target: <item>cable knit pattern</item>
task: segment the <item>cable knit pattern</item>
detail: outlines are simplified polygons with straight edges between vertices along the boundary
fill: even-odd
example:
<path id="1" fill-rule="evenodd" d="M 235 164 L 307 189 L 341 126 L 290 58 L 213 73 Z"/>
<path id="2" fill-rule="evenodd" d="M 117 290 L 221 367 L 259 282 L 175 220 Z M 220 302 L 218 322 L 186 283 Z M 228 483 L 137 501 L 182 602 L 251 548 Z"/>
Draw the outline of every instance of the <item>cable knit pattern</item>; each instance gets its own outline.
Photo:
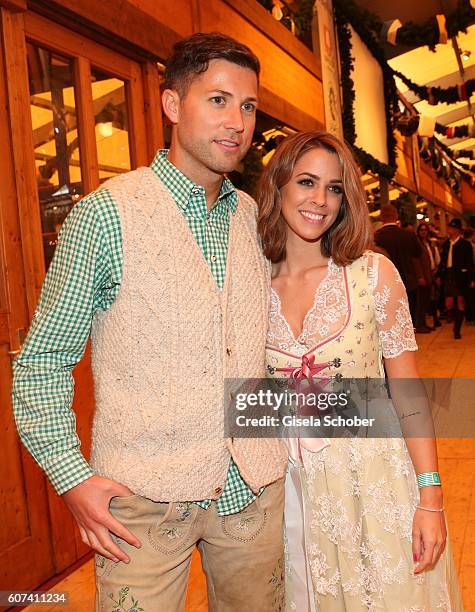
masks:
<path id="1" fill-rule="evenodd" d="M 149 168 L 142 168 L 124 176 L 115 177 L 103 185 L 110 190 L 119 209 L 123 239 L 123 276 L 118 298 L 107 312 L 99 311 L 94 320 L 91 337 L 96 400 L 91 461 L 96 473 L 123 483 L 137 494 L 159 501 L 216 499 L 215 489 L 224 486 L 231 453 L 246 483 L 255 491 L 283 476 L 287 458 L 278 440 L 225 440 L 224 435 L 224 378 L 264 378 L 264 356 L 269 297 L 270 272 L 257 242 L 255 202 L 248 196 L 239 191 L 237 211 L 231 218 L 226 276 L 223 291 L 219 290 L 198 246 L 170 193 Z"/>

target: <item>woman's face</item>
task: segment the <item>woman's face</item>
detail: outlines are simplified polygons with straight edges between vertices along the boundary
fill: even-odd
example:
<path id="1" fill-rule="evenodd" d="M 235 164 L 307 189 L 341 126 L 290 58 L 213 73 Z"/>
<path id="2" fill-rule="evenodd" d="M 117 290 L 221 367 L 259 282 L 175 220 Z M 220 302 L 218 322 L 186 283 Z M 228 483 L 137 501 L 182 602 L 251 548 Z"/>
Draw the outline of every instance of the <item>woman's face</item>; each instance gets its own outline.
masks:
<path id="1" fill-rule="evenodd" d="M 424 225 L 420 225 L 418 229 L 418 234 L 420 239 L 425 240 L 427 237 L 428 239 L 428 227 Z"/>
<path id="2" fill-rule="evenodd" d="M 291 177 L 288 183 L 280 189 L 282 214 L 288 226 L 288 238 L 291 234 L 307 242 L 314 242 L 321 238 L 336 220 L 342 202 L 343 192 L 341 166 L 337 154 L 321 148 L 315 148 L 304 153 L 296 163 Z"/>

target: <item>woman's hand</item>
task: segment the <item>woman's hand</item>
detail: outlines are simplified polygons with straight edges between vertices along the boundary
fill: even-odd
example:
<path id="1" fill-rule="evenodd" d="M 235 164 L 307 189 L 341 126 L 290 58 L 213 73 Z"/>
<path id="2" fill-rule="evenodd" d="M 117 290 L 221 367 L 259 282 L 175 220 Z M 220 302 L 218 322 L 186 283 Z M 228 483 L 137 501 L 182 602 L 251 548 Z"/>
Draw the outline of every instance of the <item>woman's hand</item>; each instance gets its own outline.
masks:
<path id="1" fill-rule="evenodd" d="M 416 509 L 413 520 L 412 540 L 413 557 L 415 565 L 414 574 L 418 574 L 435 564 L 440 557 L 445 547 L 447 535 L 444 512 L 431 512 L 426 510 Z M 421 491 L 421 500 L 419 505 L 423 507 L 436 509 L 443 507 L 442 493 L 439 487 L 424 487 Z"/>

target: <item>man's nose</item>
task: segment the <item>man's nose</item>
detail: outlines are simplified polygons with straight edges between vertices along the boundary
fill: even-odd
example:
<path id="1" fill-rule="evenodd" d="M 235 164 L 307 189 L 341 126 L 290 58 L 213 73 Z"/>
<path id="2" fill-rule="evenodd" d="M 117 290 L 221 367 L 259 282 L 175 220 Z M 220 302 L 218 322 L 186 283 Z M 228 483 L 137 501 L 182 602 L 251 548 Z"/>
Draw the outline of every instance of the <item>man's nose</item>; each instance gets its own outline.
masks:
<path id="1" fill-rule="evenodd" d="M 236 132 L 242 132 L 244 129 L 244 123 L 242 109 L 239 107 L 230 107 L 227 113 L 225 120 L 225 124 L 226 129 L 231 129 Z"/>

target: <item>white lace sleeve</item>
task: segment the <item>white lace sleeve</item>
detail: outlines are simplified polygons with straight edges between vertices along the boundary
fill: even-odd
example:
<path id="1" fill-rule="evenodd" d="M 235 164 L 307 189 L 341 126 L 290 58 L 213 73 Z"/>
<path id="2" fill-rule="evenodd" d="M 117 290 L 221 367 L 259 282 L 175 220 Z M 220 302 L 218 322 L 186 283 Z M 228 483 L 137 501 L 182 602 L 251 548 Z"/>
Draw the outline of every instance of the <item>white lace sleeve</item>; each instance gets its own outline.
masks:
<path id="1" fill-rule="evenodd" d="M 369 284 L 373 297 L 375 315 L 383 357 L 388 358 L 394 358 L 406 351 L 414 351 L 418 348 L 416 342 L 405 288 L 398 271 L 392 262 L 383 255 L 372 253 L 369 257 Z"/>

